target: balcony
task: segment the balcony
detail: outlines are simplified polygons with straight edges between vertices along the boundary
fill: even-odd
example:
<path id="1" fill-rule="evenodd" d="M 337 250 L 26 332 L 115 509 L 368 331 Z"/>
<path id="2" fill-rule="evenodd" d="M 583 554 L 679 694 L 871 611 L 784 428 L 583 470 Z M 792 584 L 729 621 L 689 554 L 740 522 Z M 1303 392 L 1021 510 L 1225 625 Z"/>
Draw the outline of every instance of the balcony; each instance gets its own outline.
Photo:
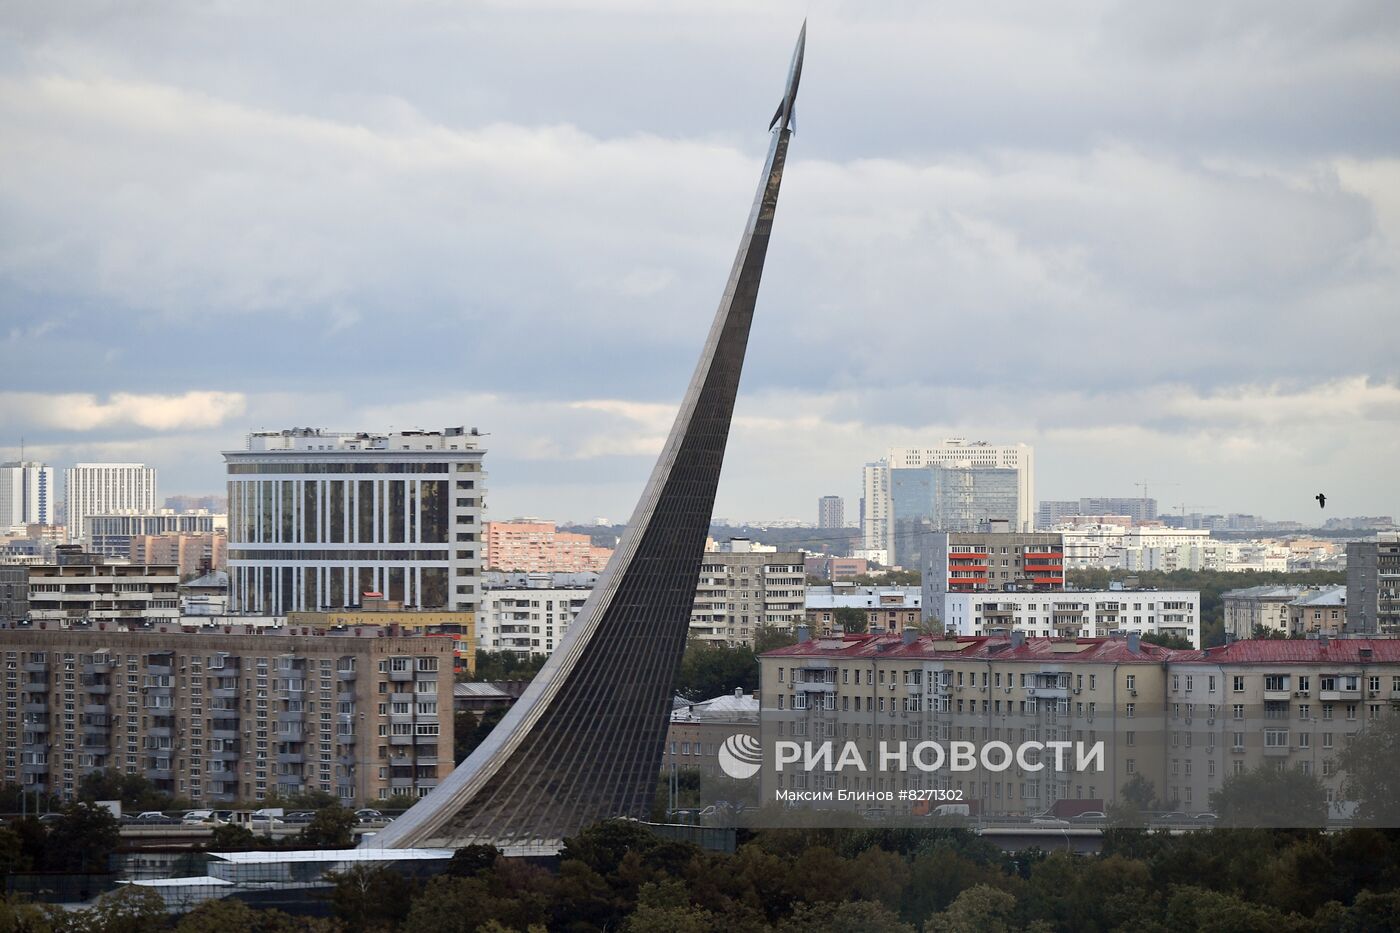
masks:
<path id="1" fill-rule="evenodd" d="M 1286 758 L 1291 754 L 1291 750 L 1288 745 L 1274 746 L 1265 745 L 1263 748 L 1263 755 L 1267 758 Z"/>
<path id="2" fill-rule="evenodd" d="M 357 677 L 357 671 L 353 670 L 341 670 L 339 668 L 336 672 L 337 679 L 341 681 L 354 681 Z"/>
<path id="3" fill-rule="evenodd" d="M 341 692 L 337 694 L 337 703 L 354 703 L 356 699 L 356 694 L 353 692 Z"/>
<path id="4" fill-rule="evenodd" d="M 32 661 L 25 661 L 21 669 L 26 673 L 36 673 L 47 674 L 49 670 L 49 664 L 45 661 L 36 662 Z"/>
<path id="5" fill-rule="evenodd" d="M 414 744 L 412 735 L 391 735 L 389 738 L 389 744 L 393 746 L 405 746 Z"/>
<path id="6" fill-rule="evenodd" d="M 1266 689 L 1263 693 L 1263 697 L 1264 701 L 1282 702 L 1288 702 L 1293 698 L 1293 694 L 1289 689 L 1271 690 Z"/>
<path id="7" fill-rule="evenodd" d="M 236 687 L 231 688 L 225 687 L 215 687 L 210 692 L 212 698 L 220 700 L 229 700 L 238 698 L 239 692 Z"/>
<path id="8" fill-rule="evenodd" d="M 414 737 L 416 745 L 431 745 L 435 747 L 438 743 L 441 736 L 437 735 L 418 735 Z"/>
<path id="9" fill-rule="evenodd" d="M 35 681 L 31 680 L 22 682 L 19 688 L 21 692 L 32 693 L 49 693 L 49 685 L 47 681 L 43 680 Z"/>
<path id="10" fill-rule="evenodd" d="M 173 668 L 169 665 L 149 664 L 145 670 L 146 674 L 153 677 L 162 676 L 173 676 Z"/>
<path id="11" fill-rule="evenodd" d="M 166 768 L 147 768 L 144 772 L 145 777 L 149 780 L 154 781 L 168 781 L 173 780 L 174 775 L 173 770 Z"/>
<path id="12" fill-rule="evenodd" d="M 296 764 L 300 765 L 305 763 L 305 754 L 300 752 L 278 752 L 276 761 L 280 764 Z"/>
<path id="13" fill-rule="evenodd" d="M 113 669 L 113 665 L 111 661 L 95 662 L 82 665 L 82 673 L 86 676 L 92 676 L 110 673 Z"/>
<path id="14" fill-rule="evenodd" d="M 45 702 L 27 702 L 22 705 L 22 712 L 29 714 L 33 714 L 46 715 L 49 711 L 49 705 Z"/>
<path id="15" fill-rule="evenodd" d="M 391 670 L 388 674 L 388 679 L 392 682 L 408 682 L 413 680 L 414 675 L 412 670 L 403 670 L 399 671 Z"/>

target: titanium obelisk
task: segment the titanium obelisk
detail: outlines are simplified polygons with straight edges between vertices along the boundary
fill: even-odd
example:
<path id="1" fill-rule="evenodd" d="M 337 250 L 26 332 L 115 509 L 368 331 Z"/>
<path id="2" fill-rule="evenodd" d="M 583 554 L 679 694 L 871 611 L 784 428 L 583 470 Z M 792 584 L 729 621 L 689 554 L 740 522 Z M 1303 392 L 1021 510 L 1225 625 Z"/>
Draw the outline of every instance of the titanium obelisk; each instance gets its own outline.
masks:
<path id="1" fill-rule="evenodd" d="M 675 682 L 687 639 L 688 626 L 789 143 L 805 42 L 805 22 L 792 58 L 784 94 L 770 127 L 772 136 L 761 180 L 717 314 L 665 445 L 613 558 L 559 645 L 524 694 L 485 741 L 440 786 L 371 840 L 374 847 L 459 846 L 474 842 L 551 847 L 589 823 L 609 817 L 646 817 L 657 785 Z"/>

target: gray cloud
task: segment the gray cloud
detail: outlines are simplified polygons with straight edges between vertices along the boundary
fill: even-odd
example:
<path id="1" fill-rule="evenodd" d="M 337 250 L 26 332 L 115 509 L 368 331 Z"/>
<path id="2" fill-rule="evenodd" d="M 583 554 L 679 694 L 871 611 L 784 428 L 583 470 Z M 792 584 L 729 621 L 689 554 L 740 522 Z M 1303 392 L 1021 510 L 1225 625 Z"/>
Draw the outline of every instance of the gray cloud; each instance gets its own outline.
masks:
<path id="1" fill-rule="evenodd" d="M 1393 451 L 1400 371 L 1394 297 L 1400 290 L 1400 130 L 1390 116 L 1400 81 L 1400 17 L 1392 3 L 1238 4 L 1208 12 L 1172 4 L 784 4 L 595 2 L 489 4 L 8 4 L 0 24 L 0 348 L 12 390 L 0 428 L 61 462 L 110 450 L 158 462 L 170 491 L 218 487 L 221 450 L 246 429 L 307 422 L 342 428 L 469 423 L 490 431 L 495 508 L 572 517 L 626 514 L 694 360 L 755 181 L 763 125 L 798 20 L 811 6 L 811 40 L 799 122 L 719 508 L 722 515 L 806 515 L 818 493 L 855 494 L 860 463 L 889 446 L 953 433 L 1038 444 L 1043 495 L 1129 492 L 1135 476 L 1176 478 L 1189 502 L 1292 516 L 1296 490 L 1322 480 L 1351 490 L 1356 512 L 1396 511 L 1374 461 Z"/>

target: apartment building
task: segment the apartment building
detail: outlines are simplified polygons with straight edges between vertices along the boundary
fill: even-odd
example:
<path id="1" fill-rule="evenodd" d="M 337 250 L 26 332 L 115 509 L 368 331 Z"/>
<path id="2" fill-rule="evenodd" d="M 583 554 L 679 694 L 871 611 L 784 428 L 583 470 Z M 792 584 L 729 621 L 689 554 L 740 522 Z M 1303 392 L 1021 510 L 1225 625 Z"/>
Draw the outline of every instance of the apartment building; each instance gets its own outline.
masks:
<path id="1" fill-rule="evenodd" d="M 755 551 L 745 542 L 736 538 L 728 551 L 708 550 L 703 555 L 690 624 L 690 635 L 701 640 L 737 644 L 751 644 L 758 627 L 765 626 L 792 631 L 801 623 L 805 610 L 805 568 L 803 552 Z"/>
<path id="2" fill-rule="evenodd" d="M 543 572 L 602 572 L 613 553 L 611 548 L 595 546 L 589 535 L 559 531 L 554 523 L 537 519 L 517 519 L 509 522 L 494 521 L 486 524 L 486 565 L 490 570 L 534 573 Z"/>
<path id="3" fill-rule="evenodd" d="M 485 490 L 484 453 L 475 430 L 457 427 L 434 431 L 403 431 L 384 433 L 338 433 L 306 428 L 249 434 L 245 450 L 224 452 L 228 476 L 230 603 L 232 611 L 268 615 L 357 606 L 366 594 L 374 594 L 418 609 L 476 610 L 480 604 L 481 530 Z"/>
<path id="4" fill-rule="evenodd" d="M 1064 589 L 1065 581 L 1063 537 L 1058 533 L 1010 533 L 1003 529 L 983 532 L 944 532 L 931 535 L 925 550 L 925 564 L 923 568 L 924 608 L 935 615 L 941 608 L 946 594 L 1021 591 L 1059 591 Z"/>
<path id="5" fill-rule="evenodd" d="M 1400 714 L 1400 641 L 1389 639 L 1241 640 L 1191 656 L 1178 657 L 1169 666 L 1167 705 L 1168 753 L 1165 797 L 1192 811 L 1203 808 L 1222 777 L 1251 770 L 1263 763 L 1299 769 L 1321 780 L 1328 802 L 1343 802 L 1345 780 L 1338 767 L 1338 755 L 1349 738 L 1386 716 Z"/>
<path id="6" fill-rule="evenodd" d="M 1348 542 L 1347 550 L 1347 631 L 1354 633 L 1400 635 L 1400 533 L 1379 533 L 1373 541 Z"/>
<path id="7" fill-rule="evenodd" d="M 129 557 L 134 538 L 167 535 L 207 535 L 227 529 L 227 516 L 205 512 L 195 513 L 176 513 L 169 509 L 151 512 L 120 512 L 87 515 L 85 525 L 85 543 L 88 551 L 113 557 Z"/>
<path id="8" fill-rule="evenodd" d="M 53 468 L 42 463 L 31 461 L 14 461 L 0 464 L 0 534 L 7 534 L 31 524 L 47 525 L 53 522 L 57 496 Z"/>
<path id="9" fill-rule="evenodd" d="M 810 774 L 794 768 L 783 774 L 764 768 L 762 799 L 773 800 L 777 789 L 870 792 L 942 789 L 959 791 L 990 816 L 1042 813 L 1060 799 L 1105 800 L 1136 774 L 1159 783 L 1166 777 L 1163 743 L 1147 740 L 1162 725 L 1167 660 L 1173 652 L 1131 637 L 1112 639 L 1053 639 L 921 636 L 908 629 L 901 635 L 859 635 L 816 639 L 768 652 L 761 658 L 762 740 L 765 746 L 778 740 L 854 742 L 865 762 L 876 762 L 881 743 L 956 742 L 1104 742 L 1104 768 L 1090 773 L 1046 768 L 928 772 L 874 768 Z M 913 816 L 916 801 L 895 800 L 878 804 L 886 817 Z"/>
<path id="10" fill-rule="evenodd" d="M 677 705 L 672 711 L 663 760 L 663 776 L 682 770 L 699 771 L 707 780 L 722 781 L 727 780 L 718 765 L 718 748 L 736 734 L 759 738 L 759 700 L 757 696 L 746 694 L 742 688 L 737 688 L 734 692 L 702 701 Z"/>
<path id="11" fill-rule="evenodd" d="M 572 576 L 596 578 L 594 574 L 569 574 L 531 575 L 519 584 L 489 584 L 484 593 L 476 644 L 483 650 L 508 651 L 526 657 L 533 654 L 551 654 L 592 593 L 593 580 L 571 584 L 563 582 Z"/>
<path id="12" fill-rule="evenodd" d="M 1202 651 L 1170 650 L 1127 638 L 919 637 L 908 631 L 904 635 L 821 637 L 769 652 L 761 658 L 764 745 L 780 739 L 855 741 L 865 761 L 874 761 L 879 742 L 1105 742 L 1104 768 L 1096 773 L 1025 770 L 1019 764 L 1002 771 L 909 771 L 763 772 L 765 800 L 779 789 L 891 791 L 937 788 L 960 790 L 987 814 L 1036 814 L 1062 798 L 1112 803 L 1135 775 L 1149 782 L 1162 805 L 1194 814 L 1210 810 L 1210 795 L 1229 777 L 1268 763 L 1317 775 L 1337 816 L 1346 814 L 1338 755 L 1347 739 L 1386 717 L 1400 714 L 1400 639 L 1251 640 Z M 889 816 L 913 815 L 911 802 L 880 803 Z"/>
<path id="13" fill-rule="evenodd" d="M 107 767 L 142 774 L 160 789 L 204 804 L 257 801 L 271 792 L 325 791 L 348 803 L 381 800 L 398 793 L 424 795 L 452 770 L 452 647 L 446 639 L 388 635 L 371 629 L 358 634 L 319 632 L 307 628 L 255 633 L 236 625 L 198 634 L 167 625 L 150 632 L 119 632 L 97 626 L 59 630 L 9 624 L 0 629 L 6 696 L 3 724 L 5 781 L 72 799 L 84 774 Z"/>
<path id="14" fill-rule="evenodd" d="M 1263 585 L 1227 591 L 1221 594 L 1224 630 L 1228 636 L 1241 640 L 1252 638 L 1256 630 L 1285 634 L 1290 632 L 1290 607 L 1292 602 L 1314 591 L 1304 586 Z"/>
<path id="15" fill-rule="evenodd" d="M 69 540 L 74 543 L 86 543 L 88 534 L 87 518 L 92 515 L 128 512 L 145 513 L 154 512 L 157 486 L 156 470 L 141 463 L 78 463 L 65 470 L 65 518 Z"/>
<path id="16" fill-rule="evenodd" d="M 149 563 L 172 564 L 177 566 L 180 577 L 184 579 L 209 571 L 224 571 L 227 566 L 227 538 L 224 532 L 203 534 L 170 534 L 133 536 L 130 540 L 128 553 L 124 555 L 134 563 Z"/>
<path id="17" fill-rule="evenodd" d="M 176 620 L 180 614 L 178 568 L 171 564 L 143 564 L 112 561 L 99 555 L 85 553 L 75 545 L 59 546 L 57 563 L 27 566 L 28 588 L 28 617 L 35 622 L 62 625 L 81 622 L 136 624 Z"/>
<path id="18" fill-rule="evenodd" d="M 1010 592 L 994 593 L 949 593 L 943 599 L 943 625 L 948 633 L 965 636 L 1001 634 L 1017 631 L 1035 637 L 1109 637 L 1115 634 L 1164 635 L 1184 638 L 1194 647 L 1200 647 L 1200 596 L 1198 592 L 1127 589 L 1041 593 Z"/>
<path id="19" fill-rule="evenodd" d="M 1338 636 L 1346 631 L 1346 586 L 1335 586 L 1321 589 L 1301 596 L 1289 603 L 1289 633 L 1293 636 Z"/>
<path id="20" fill-rule="evenodd" d="M 919 586 L 860 586 L 839 583 L 829 586 L 810 586 L 806 588 L 805 621 L 810 630 L 829 636 L 838 625 L 836 609 L 858 609 L 865 615 L 865 631 L 872 633 L 897 633 L 909 628 L 917 628 L 922 617 L 921 607 L 922 593 Z"/>

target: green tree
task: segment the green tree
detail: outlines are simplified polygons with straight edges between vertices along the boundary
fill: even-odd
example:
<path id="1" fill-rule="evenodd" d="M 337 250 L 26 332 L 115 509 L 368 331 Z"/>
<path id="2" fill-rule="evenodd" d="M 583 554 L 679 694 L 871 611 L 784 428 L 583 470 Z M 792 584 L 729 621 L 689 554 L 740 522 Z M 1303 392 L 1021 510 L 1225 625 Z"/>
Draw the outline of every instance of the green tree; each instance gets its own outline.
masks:
<path id="1" fill-rule="evenodd" d="M 752 648 L 742 645 L 736 646 L 708 643 L 692 640 L 688 645 L 683 658 L 679 678 L 675 688 L 676 692 L 690 700 L 699 701 L 730 693 L 740 688 L 748 692 L 757 690 L 759 685 L 759 664 Z"/>
<path id="2" fill-rule="evenodd" d="M 245 826 L 229 823 L 214 826 L 207 847 L 210 852 L 228 852 L 251 851 L 262 848 L 263 844 L 253 832 Z"/>
<path id="3" fill-rule="evenodd" d="M 523 656 L 513 651 L 485 651 L 477 650 L 475 658 L 475 668 L 472 674 L 461 679 L 480 682 L 522 680 L 531 680 L 547 660 L 547 655 L 538 653 Z"/>
<path id="4" fill-rule="evenodd" d="M 0 826 L 0 877 L 29 869 L 31 859 L 25 852 L 22 838 L 16 831 L 7 826 Z"/>
<path id="5" fill-rule="evenodd" d="M 717 918 L 709 910 L 692 904 L 685 883 L 670 879 L 659 882 L 647 882 L 640 888 L 637 905 L 623 926 L 624 933 L 708 933 L 718 928 Z"/>
<path id="6" fill-rule="evenodd" d="M 132 885 L 122 885 L 101 897 L 92 908 L 85 912 L 87 928 L 102 933 L 151 933 L 165 928 L 168 920 L 168 911 L 162 895 L 151 888 Z"/>
<path id="7" fill-rule="evenodd" d="M 833 612 L 833 624 L 849 634 L 858 634 L 868 632 L 868 616 L 865 610 L 858 607 L 837 607 Z"/>
<path id="8" fill-rule="evenodd" d="M 764 624 L 755 629 L 753 639 L 753 651 L 756 656 L 760 656 L 769 651 L 779 648 L 789 646 L 796 643 L 796 635 L 793 629 Z"/>
<path id="9" fill-rule="evenodd" d="M 120 842 L 120 829 L 116 818 L 105 808 L 83 802 L 75 802 L 63 807 L 61 819 L 50 823 L 46 842 L 43 867 L 49 870 L 79 872 L 104 872 L 108 870 L 110 856 Z"/>
<path id="10" fill-rule="evenodd" d="M 1338 758 L 1339 768 L 1345 774 L 1345 798 L 1359 802 L 1355 819 L 1364 825 L 1392 828 L 1400 827 L 1400 716 L 1392 714 L 1379 720 L 1372 720 L 1365 729 L 1349 739 Z"/>
<path id="11" fill-rule="evenodd" d="M 924 926 L 925 933 L 1012 933 L 1019 928 L 1015 921 L 1017 902 L 1014 895 L 985 884 L 979 884 L 965 890 L 943 911 L 930 917 Z"/>
<path id="12" fill-rule="evenodd" d="M 335 805 L 317 811 L 310 822 L 303 828 L 299 835 L 300 844 L 309 847 L 347 848 L 354 843 L 353 829 L 356 824 L 355 813 L 347 808 Z"/>
<path id="13" fill-rule="evenodd" d="M 332 901 L 335 914 L 351 931 L 394 930 L 406 919 L 411 908 L 415 887 L 404 875 L 390 866 L 357 864 L 343 872 L 327 874 L 326 879 L 333 884 Z"/>
<path id="14" fill-rule="evenodd" d="M 457 764 L 462 763 L 486 738 L 505 715 L 506 707 L 498 707 L 486 710 L 479 714 L 468 711 L 454 713 L 454 758 Z"/>
<path id="15" fill-rule="evenodd" d="M 1327 813 L 1325 789 L 1317 778 L 1297 768 L 1282 767 L 1270 762 L 1265 762 L 1252 770 L 1226 778 L 1218 791 L 1211 794 L 1211 805 L 1224 825 L 1236 827 L 1274 827 L 1278 828 L 1319 827 L 1325 825 Z"/>
<path id="16" fill-rule="evenodd" d="M 915 933 L 915 927 L 901 920 L 898 915 L 881 905 L 869 902 L 854 901 L 842 903 L 799 904 L 790 916 L 779 923 L 776 929 L 777 933 Z"/>
<path id="17" fill-rule="evenodd" d="M 493 845 L 473 844 L 455 850 L 443 873 L 455 877 L 475 877 L 493 868 L 501 854 Z"/>
<path id="18" fill-rule="evenodd" d="M 1145 633 L 1141 635 L 1141 642 L 1153 644 L 1166 648 L 1188 650 L 1194 647 L 1188 639 L 1182 636 L 1162 633 Z"/>

